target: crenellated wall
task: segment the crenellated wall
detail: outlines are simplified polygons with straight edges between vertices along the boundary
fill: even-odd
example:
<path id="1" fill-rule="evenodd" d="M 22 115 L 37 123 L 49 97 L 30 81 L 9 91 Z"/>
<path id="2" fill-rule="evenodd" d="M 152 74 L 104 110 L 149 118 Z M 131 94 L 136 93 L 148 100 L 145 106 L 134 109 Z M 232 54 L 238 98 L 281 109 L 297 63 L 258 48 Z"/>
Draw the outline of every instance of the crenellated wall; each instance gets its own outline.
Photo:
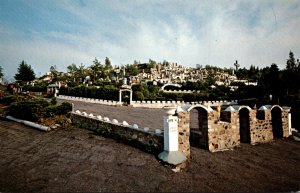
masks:
<path id="1" fill-rule="evenodd" d="M 226 121 L 221 121 L 219 118 L 218 112 L 214 111 L 212 111 L 208 113 L 208 123 L 209 127 L 208 132 L 208 146 L 209 151 L 214 152 L 233 148 L 241 143 L 240 142 L 239 123 L 238 112 L 236 111 L 228 111 L 222 112 L 222 115 Z"/>
<path id="2" fill-rule="evenodd" d="M 261 143 L 266 142 L 272 141 L 273 139 L 272 123 L 271 112 L 269 109 L 264 109 L 266 110 L 251 110 L 250 113 L 250 134 L 251 144 Z"/>

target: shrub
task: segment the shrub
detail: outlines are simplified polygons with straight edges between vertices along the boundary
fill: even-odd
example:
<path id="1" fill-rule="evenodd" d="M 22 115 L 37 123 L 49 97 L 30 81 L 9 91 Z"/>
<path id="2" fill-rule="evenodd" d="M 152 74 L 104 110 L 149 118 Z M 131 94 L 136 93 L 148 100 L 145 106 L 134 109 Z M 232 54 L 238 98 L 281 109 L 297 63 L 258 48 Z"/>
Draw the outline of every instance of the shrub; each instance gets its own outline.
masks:
<path id="1" fill-rule="evenodd" d="M 66 114 L 71 111 L 72 111 L 72 104 L 67 102 L 63 102 L 61 105 L 57 106 L 57 114 L 60 114 L 58 115 L 62 114 Z"/>
<path id="2" fill-rule="evenodd" d="M 56 97 L 55 97 L 51 98 L 50 104 L 51 103 L 52 105 L 56 105 L 57 103 Z"/>
<path id="3" fill-rule="evenodd" d="M 5 96 L 0 99 L 0 103 L 7 105 L 11 104 L 12 103 L 17 101 L 15 100 L 17 100 L 15 96 L 11 95 L 7 96 Z"/>
<path id="4" fill-rule="evenodd" d="M 17 118 L 23 119 L 31 121 L 36 121 L 38 118 L 43 116 L 44 114 L 44 110 L 49 104 L 47 101 L 43 100 L 34 100 L 30 101 L 25 101 L 12 103 L 9 107 L 9 114 Z"/>
<path id="5" fill-rule="evenodd" d="M 45 114 L 44 112 L 45 117 L 52 117 L 56 115 L 57 113 L 57 106 L 53 105 L 51 105 L 45 108 Z"/>

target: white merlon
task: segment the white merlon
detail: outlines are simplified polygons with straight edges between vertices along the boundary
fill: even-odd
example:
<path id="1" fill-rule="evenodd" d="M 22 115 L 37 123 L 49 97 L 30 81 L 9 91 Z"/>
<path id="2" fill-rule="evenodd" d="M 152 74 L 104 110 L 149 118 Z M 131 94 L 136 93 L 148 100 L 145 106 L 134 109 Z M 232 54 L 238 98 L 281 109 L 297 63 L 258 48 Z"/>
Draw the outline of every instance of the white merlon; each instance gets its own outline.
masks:
<path id="1" fill-rule="evenodd" d="M 103 120 L 107 122 L 109 122 L 110 121 L 108 117 L 104 117 Z"/>
<path id="2" fill-rule="evenodd" d="M 150 131 L 149 130 L 149 127 L 145 127 L 143 130 L 146 132 Z"/>
<path id="3" fill-rule="evenodd" d="M 157 134 L 161 134 L 162 133 L 161 129 L 155 129 L 155 133 Z"/>
<path id="4" fill-rule="evenodd" d="M 138 125 L 137 124 L 133 124 L 132 126 L 134 129 L 138 129 Z"/>
<path id="5" fill-rule="evenodd" d="M 102 116 L 100 115 L 98 115 L 97 118 L 98 120 L 102 120 Z"/>
<path id="6" fill-rule="evenodd" d="M 112 121 L 113 124 L 118 124 L 119 123 L 118 120 L 114 119 Z"/>
<path id="7" fill-rule="evenodd" d="M 130 126 L 129 125 L 125 120 L 124 122 L 123 120 L 122 125 L 126 126 Z"/>
<path id="8" fill-rule="evenodd" d="M 90 112 L 89 117 L 93 118 L 95 116 L 91 113 Z"/>

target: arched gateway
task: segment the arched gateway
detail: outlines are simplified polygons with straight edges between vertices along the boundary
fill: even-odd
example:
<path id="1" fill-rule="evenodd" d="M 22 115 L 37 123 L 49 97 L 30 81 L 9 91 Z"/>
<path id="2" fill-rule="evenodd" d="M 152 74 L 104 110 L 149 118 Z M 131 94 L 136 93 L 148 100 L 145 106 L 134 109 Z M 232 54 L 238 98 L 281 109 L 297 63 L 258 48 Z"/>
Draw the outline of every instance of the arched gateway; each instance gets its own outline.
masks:
<path id="1" fill-rule="evenodd" d="M 132 91 L 131 86 L 127 85 L 122 85 L 119 91 L 119 104 L 123 104 L 122 101 L 122 92 L 130 92 L 129 103 L 129 105 L 132 104 Z"/>

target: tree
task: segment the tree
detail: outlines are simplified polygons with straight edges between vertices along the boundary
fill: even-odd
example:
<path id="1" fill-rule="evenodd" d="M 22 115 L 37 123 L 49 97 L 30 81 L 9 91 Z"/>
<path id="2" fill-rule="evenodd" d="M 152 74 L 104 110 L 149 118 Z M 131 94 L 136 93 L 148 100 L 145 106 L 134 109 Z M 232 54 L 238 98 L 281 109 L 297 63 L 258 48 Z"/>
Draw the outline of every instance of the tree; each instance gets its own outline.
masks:
<path id="1" fill-rule="evenodd" d="M 289 59 L 287 61 L 286 69 L 289 71 L 295 71 L 297 69 L 296 62 L 294 56 L 294 54 L 291 50 L 289 54 Z"/>
<path id="2" fill-rule="evenodd" d="M 0 79 L 3 78 L 4 74 L 3 73 L 3 69 L 1 65 L 0 68 Z"/>
<path id="3" fill-rule="evenodd" d="M 135 76 L 138 74 L 138 70 L 136 65 L 132 64 L 134 65 L 127 64 L 126 67 L 126 71 L 128 75 Z"/>
<path id="4" fill-rule="evenodd" d="M 106 70 L 110 71 L 112 68 L 111 62 L 110 61 L 108 57 L 106 57 L 105 60 L 105 68 L 104 66 L 105 70 Z"/>
<path id="5" fill-rule="evenodd" d="M 51 77 L 51 82 L 56 82 L 58 79 L 58 73 L 56 65 L 50 67 Z"/>
<path id="6" fill-rule="evenodd" d="M 97 58 L 94 58 L 96 59 L 92 62 L 95 63 L 90 67 L 92 71 L 92 77 L 91 75 L 92 81 L 96 81 L 95 80 L 103 75 L 103 71 L 104 67 L 103 66 Z"/>
<path id="7" fill-rule="evenodd" d="M 29 65 L 23 60 L 20 64 L 18 69 L 18 73 L 17 74 L 16 73 L 14 77 L 17 81 L 22 83 L 25 82 L 27 83 L 34 80 L 35 78 L 35 74 L 32 68 L 31 69 L 31 65 Z"/>

